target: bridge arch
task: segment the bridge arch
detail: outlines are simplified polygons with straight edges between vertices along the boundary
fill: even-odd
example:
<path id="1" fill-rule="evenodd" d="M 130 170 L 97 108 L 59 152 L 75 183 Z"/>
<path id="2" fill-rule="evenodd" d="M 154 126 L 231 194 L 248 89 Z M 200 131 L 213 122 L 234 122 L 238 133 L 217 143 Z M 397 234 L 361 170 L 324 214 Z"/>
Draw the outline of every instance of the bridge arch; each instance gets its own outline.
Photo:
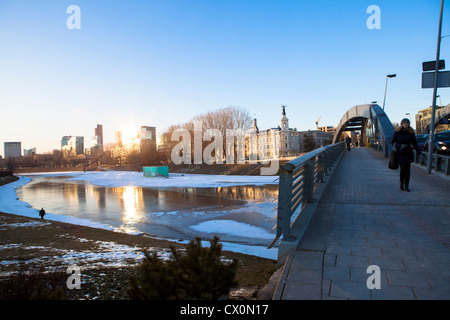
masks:
<path id="1" fill-rule="evenodd" d="M 370 143 L 373 148 L 383 152 L 385 157 L 388 157 L 392 149 L 391 141 L 394 131 L 394 127 L 383 109 L 378 104 L 368 104 L 364 105 L 358 105 L 350 109 L 344 114 L 336 128 L 336 131 L 333 140 L 333 144 L 344 140 L 343 132 L 350 131 L 359 132 L 361 137 L 360 140 L 361 144 Z"/>

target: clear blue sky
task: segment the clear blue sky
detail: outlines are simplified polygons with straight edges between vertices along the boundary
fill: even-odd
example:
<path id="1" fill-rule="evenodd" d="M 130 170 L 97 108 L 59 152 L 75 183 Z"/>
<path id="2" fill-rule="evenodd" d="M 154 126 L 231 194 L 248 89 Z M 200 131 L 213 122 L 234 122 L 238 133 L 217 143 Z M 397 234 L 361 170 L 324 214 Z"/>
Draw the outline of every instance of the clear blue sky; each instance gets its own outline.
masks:
<path id="1" fill-rule="evenodd" d="M 386 74 L 396 73 L 398 77 L 389 80 L 385 110 L 392 121 L 399 121 L 409 112 L 412 119 L 417 111 L 432 104 L 432 89 L 421 89 L 422 61 L 435 60 L 440 0 L 343 0 L 307 1 L 212 0 L 84 1 L 80 0 L 30 1 L 0 0 L 0 155 L 5 141 L 22 141 L 22 148 L 37 147 L 38 154 L 60 148 L 60 138 L 65 135 L 85 136 L 85 147 L 89 146 L 97 123 L 104 125 L 105 142 L 113 142 L 115 130 L 144 125 L 157 126 L 157 135 L 170 125 L 188 121 L 197 114 L 231 105 L 244 107 L 257 118 L 260 129 L 278 126 L 281 115 L 281 104 L 286 105 L 290 126 L 302 130 L 314 129 L 316 120 L 322 116 L 319 125 L 336 125 L 346 110 L 356 105 L 377 101 L 382 106 Z M 81 30 L 68 30 L 66 8 L 73 3 L 81 8 Z M 370 5 L 378 5 L 381 11 L 381 29 L 369 30 L 365 24 L 370 15 L 366 11 Z M 441 55 L 450 70 L 450 36 L 442 39 Z M 444 6 L 443 35 L 450 35 L 450 0 Z M 450 104 L 450 88 L 438 90 L 443 104 Z"/>

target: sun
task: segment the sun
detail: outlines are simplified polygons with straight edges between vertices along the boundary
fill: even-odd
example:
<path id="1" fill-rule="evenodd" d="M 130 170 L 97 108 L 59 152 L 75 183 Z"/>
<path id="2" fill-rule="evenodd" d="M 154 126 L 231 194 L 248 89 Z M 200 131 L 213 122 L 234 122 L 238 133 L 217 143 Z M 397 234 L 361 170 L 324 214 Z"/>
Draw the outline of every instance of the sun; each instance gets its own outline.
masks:
<path id="1" fill-rule="evenodd" d="M 128 145 L 132 143 L 137 137 L 137 133 L 136 129 L 130 127 L 122 130 L 122 141 L 123 145 Z"/>

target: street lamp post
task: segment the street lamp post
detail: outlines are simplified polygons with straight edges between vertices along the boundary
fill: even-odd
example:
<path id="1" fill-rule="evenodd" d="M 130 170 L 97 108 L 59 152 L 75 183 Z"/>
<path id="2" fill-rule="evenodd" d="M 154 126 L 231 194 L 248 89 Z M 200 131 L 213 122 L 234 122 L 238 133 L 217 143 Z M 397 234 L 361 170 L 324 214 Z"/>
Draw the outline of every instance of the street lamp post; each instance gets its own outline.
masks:
<path id="1" fill-rule="evenodd" d="M 431 116 L 430 131 L 429 141 L 428 145 L 427 174 L 431 174 L 432 164 L 432 157 L 434 145 L 435 118 L 436 102 L 437 94 L 437 90 L 439 63 L 440 49 L 441 41 L 442 21 L 444 0 L 441 0 L 440 15 L 439 23 L 437 44 L 435 69 L 434 82 L 433 95 Z"/>
<path id="2" fill-rule="evenodd" d="M 390 78 L 392 78 L 396 77 L 396 74 L 389 74 L 391 75 L 387 75 L 386 78 L 385 90 L 383 104 L 383 111 L 385 107 L 386 94 L 387 90 L 388 79 Z"/>

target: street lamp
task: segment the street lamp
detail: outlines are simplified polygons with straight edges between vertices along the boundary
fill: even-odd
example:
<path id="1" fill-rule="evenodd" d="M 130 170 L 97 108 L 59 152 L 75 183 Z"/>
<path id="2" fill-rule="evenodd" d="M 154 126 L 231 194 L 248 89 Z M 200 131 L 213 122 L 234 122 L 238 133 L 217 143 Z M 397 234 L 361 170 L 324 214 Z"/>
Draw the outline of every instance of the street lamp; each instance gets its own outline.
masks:
<path id="1" fill-rule="evenodd" d="M 440 106 L 443 106 L 442 103 L 440 95 L 437 95 L 436 98 L 439 98 L 440 102 Z"/>
<path id="2" fill-rule="evenodd" d="M 388 81 L 389 78 L 393 78 L 396 77 L 396 74 L 389 74 L 391 75 L 387 75 L 386 78 L 385 91 L 383 105 L 383 111 L 385 107 L 386 94 Z"/>

